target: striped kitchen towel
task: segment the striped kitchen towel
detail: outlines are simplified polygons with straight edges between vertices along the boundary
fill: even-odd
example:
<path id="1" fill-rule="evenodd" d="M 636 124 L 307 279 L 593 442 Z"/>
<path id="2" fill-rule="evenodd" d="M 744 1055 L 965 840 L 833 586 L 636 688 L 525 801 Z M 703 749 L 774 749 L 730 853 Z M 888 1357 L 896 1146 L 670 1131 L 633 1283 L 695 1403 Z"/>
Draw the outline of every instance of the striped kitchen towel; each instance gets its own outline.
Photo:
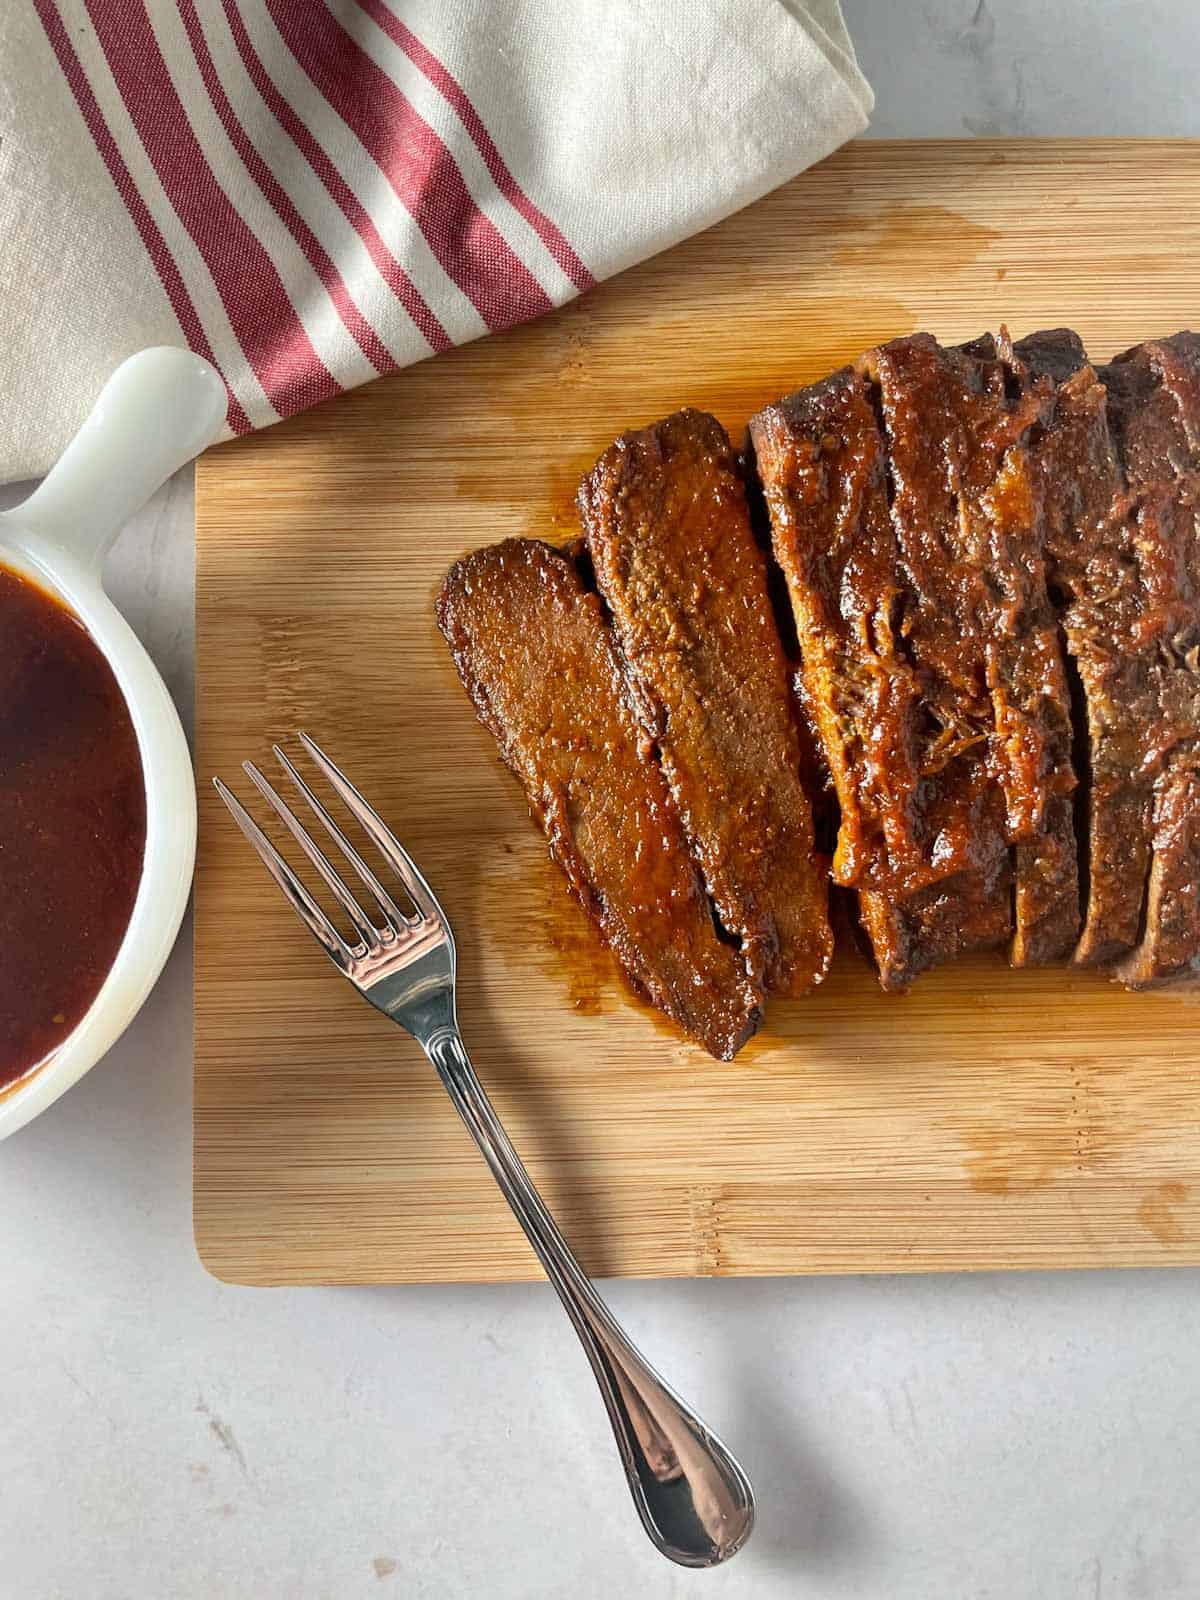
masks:
<path id="1" fill-rule="evenodd" d="M 356 385 L 486 333 L 535 317 L 762 195 L 863 129 L 872 103 L 835 0 L 0 0 L 0 482 L 44 471 L 66 442 L 104 378 L 125 355 L 147 344 L 185 344 L 216 363 L 230 389 L 229 432 L 260 428 Z"/>

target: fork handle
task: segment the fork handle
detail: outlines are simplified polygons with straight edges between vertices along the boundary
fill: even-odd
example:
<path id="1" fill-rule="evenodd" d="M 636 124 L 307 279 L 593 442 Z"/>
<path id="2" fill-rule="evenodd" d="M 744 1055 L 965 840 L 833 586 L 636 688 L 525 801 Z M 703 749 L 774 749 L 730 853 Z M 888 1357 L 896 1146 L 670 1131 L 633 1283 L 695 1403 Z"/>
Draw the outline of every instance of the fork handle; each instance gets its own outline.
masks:
<path id="1" fill-rule="evenodd" d="M 457 1029 L 443 1029 L 425 1043 L 426 1052 L 542 1264 L 574 1326 L 599 1384 L 636 1508 L 649 1537 L 667 1558 L 688 1567 L 712 1567 L 734 1554 L 751 1534 L 754 1514 L 753 1494 L 743 1471 L 724 1445 L 663 1381 L 630 1342 L 578 1264 L 506 1134 L 476 1074 Z"/>

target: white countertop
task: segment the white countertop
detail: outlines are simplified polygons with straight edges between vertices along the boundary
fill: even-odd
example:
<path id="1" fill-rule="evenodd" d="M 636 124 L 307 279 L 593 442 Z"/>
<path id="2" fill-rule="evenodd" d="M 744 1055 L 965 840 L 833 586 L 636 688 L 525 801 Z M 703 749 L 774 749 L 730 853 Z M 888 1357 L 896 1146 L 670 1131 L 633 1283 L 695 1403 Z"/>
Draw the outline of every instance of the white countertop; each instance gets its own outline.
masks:
<path id="1" fill-rule="evenodd" d="M 1187 1271 L 914 1278 L 611 1284 L 606 1292 L 637 1341 L 741 1456 L 759 1492 L 760 1522 L 750 1546 L 727 1568 L 705 1575 L 674 1570 L 654 1555 L 637 1527 L 590 1374 L 548 1287 L 249 1291 L 207 1278 L 192 1249 L 190 1207 L 190 942 L 185 935 L 147 1009 L 110 1057 L 44 1117 L 0 1148 L 0 1600 L 355 1600 L 355 1596 L 625 1599 L 691 1595 L 888 1600 L 1162 1599 L 1200 1594 L 1200 1276 Z M 1200 12 L 1186 1 L 845 1 L 845 12 L 879 97 L 874 134 L 1200 134 Z M 191 702 L 192 489 L 183 476 L 165 490 L 120 543 L 111 585 L 185 706 Z"/>

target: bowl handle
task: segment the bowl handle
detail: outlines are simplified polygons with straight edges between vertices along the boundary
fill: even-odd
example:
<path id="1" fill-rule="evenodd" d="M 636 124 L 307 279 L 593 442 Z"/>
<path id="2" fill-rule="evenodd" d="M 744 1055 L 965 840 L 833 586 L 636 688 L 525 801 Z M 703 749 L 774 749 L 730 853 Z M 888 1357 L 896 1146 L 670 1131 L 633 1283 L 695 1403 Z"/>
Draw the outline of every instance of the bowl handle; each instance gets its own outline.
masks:
<path id="1" fill-rule="evenodd" d="M 223 379 L 205 359 L 178 348 L 156 346 L 131 355 L 112 374 L 72 442 L 31 498 L 8 514 L 14 524 L 70 552 L 87 566 L 97 569 L 119 531 L 170 475 L 214 441 L 225 422 L 228 397 Z"/>

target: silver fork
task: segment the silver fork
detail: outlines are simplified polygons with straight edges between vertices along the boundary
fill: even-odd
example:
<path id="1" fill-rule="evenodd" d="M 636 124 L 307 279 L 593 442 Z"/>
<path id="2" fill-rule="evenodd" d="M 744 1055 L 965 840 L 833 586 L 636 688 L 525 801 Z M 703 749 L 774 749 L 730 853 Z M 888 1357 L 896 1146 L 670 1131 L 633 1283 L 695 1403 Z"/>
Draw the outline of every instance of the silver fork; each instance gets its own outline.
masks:
<path id="1" fill-rule="evenodd" d="M 367 912 L 299 819 L 252 762 L 243 762 L 244 771 L 290 832 L 355 929 L 355 939 L 346 940 L 255 821 L 218 777 L 213 780 L 218 792 L 289 902 L 337 967 L 372 1005 L 406 1029 L 424 1049 L 538 1256 L 583 1345 L 604 1399 L 634 1502 L 646 1532 L 663 1555 L 686 1567 L 711 1567 L 729 1558 L 747 1541 L 754 1523 L 754 1499 L 747 1477 L 727 1448 L 657 1375 L 625 1335 L 578 1264 L 508 1138 L 472 1066 L 458 1028 L 455 1001 L 456 947 L 446 916 L 414 861 L 363 797 L 307 735 L 298 736 L 309 756 L 402 885 L 416 913 L 405 913 L 280 747 L 272 746 L 283 771 L 375 902 L 376 911 Z"/>

